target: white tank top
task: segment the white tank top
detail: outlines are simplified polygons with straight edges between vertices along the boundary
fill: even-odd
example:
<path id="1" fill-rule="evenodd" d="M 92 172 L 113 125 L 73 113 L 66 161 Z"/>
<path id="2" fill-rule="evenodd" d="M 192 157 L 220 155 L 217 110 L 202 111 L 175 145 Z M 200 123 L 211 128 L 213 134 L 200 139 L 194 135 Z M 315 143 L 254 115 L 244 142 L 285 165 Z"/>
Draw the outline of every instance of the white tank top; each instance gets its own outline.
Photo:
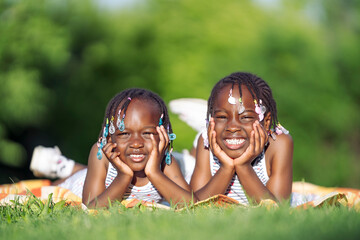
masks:
<path id="1" fill-rule="evenodd" d="M 234 199 L 235 199 L 241 203 L 245 204 L 249 204 L 248 200 L 236 174 L 235 173 L 233 177 L 231 180 L 229 185 L 226 190 L 225 195 Z M 265 187 L 269 179 L 269 177 L 267 173 L 265 159 L 265 155 L 263 151 L 253 162 L 253 168 L 258 177 L 264 185 Z M 210 167 L 212 176 L 214 176 L 217 171 L 219 170 L 220 166 L 220 161 L 210 152 Z"/>
<path id="2" fill-rule="evenodd" d="M 154 202 L 159 203 L 163 201 L 163 198 L 157 190 L 152 184 L 150 181 L 145 185 L 140 187 L 130 184 L 128 188 L 124 194 L 123 199 L 135 199 L 142 200 L 150 202 Z M 113 181 L 117 175 L 117 171 L 115 167 L 110 163 L 109 164 L 107 174 L 105 181 L 105 187 L 108 188 Z"/>

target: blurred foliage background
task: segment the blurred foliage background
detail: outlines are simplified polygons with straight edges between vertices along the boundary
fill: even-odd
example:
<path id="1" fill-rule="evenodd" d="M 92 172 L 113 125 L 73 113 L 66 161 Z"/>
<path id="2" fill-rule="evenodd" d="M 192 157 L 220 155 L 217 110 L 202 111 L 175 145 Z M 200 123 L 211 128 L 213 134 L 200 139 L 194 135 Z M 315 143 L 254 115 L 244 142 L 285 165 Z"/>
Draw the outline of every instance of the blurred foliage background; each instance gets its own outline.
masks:
<path id="1" fill-rule="evenodd" d="M 326 186 L 360 187 L 360 131 L 359 126 L 360 106 L 360 2 L 351 0 L 338 1 L 334 0 L 271 0 L 216 1 L 198 0 L 158 0 L 136 1 L 110 7 L 95 1 L 79 0 L 0 0 L 0 184 L 34 177 L 28 170 L 33 149 L 37 145 L 51 146 L 58 145 L 65 156 L 86 164 L 90 147 L 97 139 L 106 105 L 111 97 L 125 88 L 136 87 L 148 88 L 158 93 L 167 102 L 175 98 L 192 97 L 207 99 L 214 84 L 223 77 L 235 71 L 246 71 L 254 73 L 266 80 L 272 88 L 278 107 L 279 120 L 292 134 L 295 143 L 294 162 L 294 181 L 303 180 Z M 172 114 L 173 128 L 178 135 L 174 150 L 190 149 L 196 132 Z"/>

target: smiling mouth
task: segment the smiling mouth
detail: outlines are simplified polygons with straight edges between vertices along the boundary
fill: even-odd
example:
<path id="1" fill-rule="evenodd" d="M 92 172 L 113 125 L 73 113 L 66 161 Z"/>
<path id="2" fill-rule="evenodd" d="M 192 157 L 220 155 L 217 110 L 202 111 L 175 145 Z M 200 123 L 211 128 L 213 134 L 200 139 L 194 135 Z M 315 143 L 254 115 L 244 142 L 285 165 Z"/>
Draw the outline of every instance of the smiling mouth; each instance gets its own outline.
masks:
<path id="1" fill-rule="evenodd" d="M 130 154 L 130 159 L 134 162 L 140 162 L 144 160 L 145 156 L 144 154 Z"/>
<path id="2" fill-rule="evenodd" d="M 229 139 L 225 139 L 225 145 L 230 149 L 235 150 L 240 148 L 244 145 L 245 141 L 245 139 L 241 138 L 233 138 Z"/>

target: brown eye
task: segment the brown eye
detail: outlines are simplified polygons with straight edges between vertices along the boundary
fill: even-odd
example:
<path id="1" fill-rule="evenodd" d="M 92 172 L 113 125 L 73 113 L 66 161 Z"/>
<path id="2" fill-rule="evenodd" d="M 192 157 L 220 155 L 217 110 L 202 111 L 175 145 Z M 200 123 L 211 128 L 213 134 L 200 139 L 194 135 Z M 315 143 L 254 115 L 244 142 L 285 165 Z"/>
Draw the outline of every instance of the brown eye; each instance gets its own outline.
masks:
<path id="1" fill-rule="evenodd" d="M 250 116 L 245 116 L 241 117 L 241 119 L 254 119 L 254 117 Z"/>
<path id="2" fill-rule="evenodd" d="M 125 138 L 129 136 L 130 134 L 126 132 L 119 132 L 116 136 L 119 138 Z"/>
<path id="3" fill-rule="evenodd" d="M 240 117 L 240 121 L 244 123 L 251 123 L 255 121 L 256 120 L 254 116 L 250 115 L 244 115 Z"/>
<path id="4" fill-rule="evenodd" d="M 143 137 L 147 139 L 150 139 L 151 137 L 151 135 L 155 135 L 157 134 L 151 131 L 146 131 L 142 133 Z"/>
<path id="5" fill-rule="evenodd" d="M 227 117 L 223 115 L 219 115 L 221 116 L 215 116 L 216 119 L 226 119 Z"/>

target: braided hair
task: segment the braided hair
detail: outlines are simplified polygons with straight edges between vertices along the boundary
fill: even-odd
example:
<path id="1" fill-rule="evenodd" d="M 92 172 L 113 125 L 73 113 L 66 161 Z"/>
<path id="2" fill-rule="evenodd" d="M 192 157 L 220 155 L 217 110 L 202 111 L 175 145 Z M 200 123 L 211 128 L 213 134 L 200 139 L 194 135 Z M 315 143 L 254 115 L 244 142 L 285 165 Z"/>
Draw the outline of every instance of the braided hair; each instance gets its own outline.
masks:
<path id="1" fill-rule="evenodd" d="M 173 133 L 166 105 L 159 95 L 149 90 L 137 88 L 129 88 L 119 93 L 112 98 L 109 102 L 106 108 L 105 113 L 104 119 L 102 125 L 101 130 L 99 134 L 99 139 L 103 136 L 104 127 L 106 126 L 107 121 L 117 114 L 116 112 L 120 105 L 120 112 L 123 112 L 123 115 L 125 115 L 128 107 L 132 99 L 136 99 L 152 101 L 158 106 L 160 114 L 163 114 L 162 120 L 164 127 L 168 129 L 169 134 Z"/>
<path id="2" fill-rule="evenodd" d="M 266 108 L 265 116 L 269 111 L 271 116 L 270 123 L 270 129 L 275 128 L 278 123 L 276 103 L 272 95 L 271 89 L 267 83 L 262 79 L 254 74 L 243 72 L 235 72 L 224 78 L 219 81 L 214 87 L 208 100 L 208 104 L 207 119 L 209 122 L 209 116 L 213 115 L 214 107 L 214 102 L 220 90 L 224 87 L 228 85 L 234 86 L 234 85 L 238 85 L 239 89 L 240 97 L 242 97 L 241 85 L 246 86 L 253 98 L 259 102 L 260 98 L 262 101 L 262 103 Z"/>

